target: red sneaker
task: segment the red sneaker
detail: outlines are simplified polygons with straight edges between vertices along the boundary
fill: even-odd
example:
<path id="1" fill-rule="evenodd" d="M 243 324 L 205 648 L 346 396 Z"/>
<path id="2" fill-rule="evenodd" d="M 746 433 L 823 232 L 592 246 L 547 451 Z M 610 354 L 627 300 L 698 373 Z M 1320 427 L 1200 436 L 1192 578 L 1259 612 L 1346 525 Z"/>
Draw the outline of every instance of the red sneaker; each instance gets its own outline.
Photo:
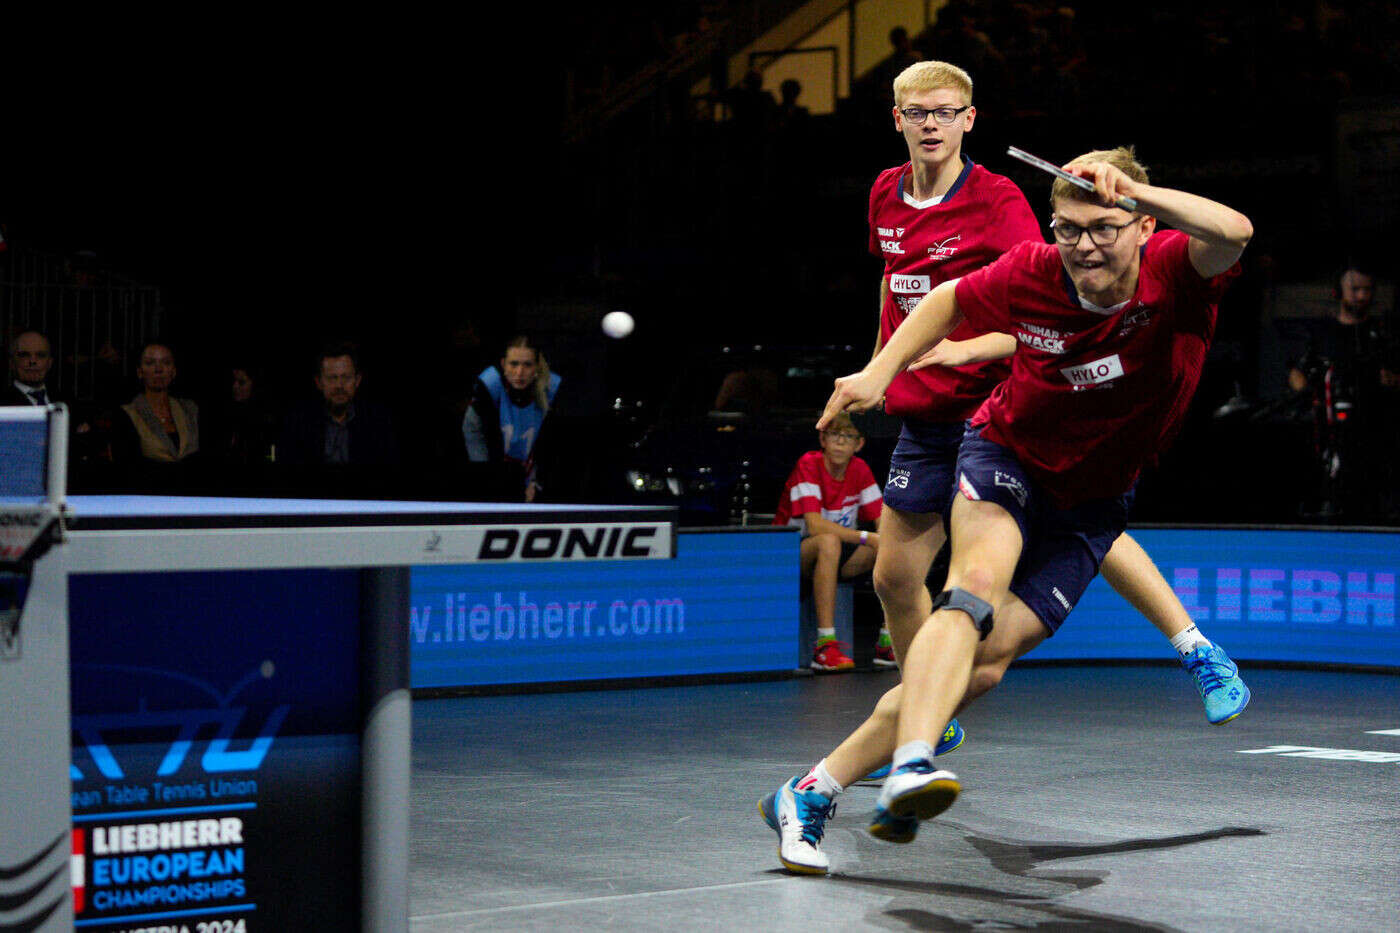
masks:
<path id="1" fill-rule="evenodd" d="M 891 645 L 877 645 L 873 662 L 874 667 L 878 669 L 892 669 L 898 667 L 897 662 Z"/>
<path id="2" fill-rule="evenodd" d="M 834 640 L 830 640 L 816 644 L 810 667 L 815 671 L 822 672 L 836 672 L 852 670 L 854 666 L 853 660 L 844 653 L 840 643 Z"/>

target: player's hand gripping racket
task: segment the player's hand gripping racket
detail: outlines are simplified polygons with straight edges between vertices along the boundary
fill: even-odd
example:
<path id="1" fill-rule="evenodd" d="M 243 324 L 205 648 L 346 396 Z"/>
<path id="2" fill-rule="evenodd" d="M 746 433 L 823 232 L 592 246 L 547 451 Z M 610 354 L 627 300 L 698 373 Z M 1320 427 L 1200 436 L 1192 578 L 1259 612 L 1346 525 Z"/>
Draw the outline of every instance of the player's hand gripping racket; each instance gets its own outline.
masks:
<path id="1" fill-rule="evenodd" d="M 1085 190 L 1092 192 L 1096 190 L 1094 182 L 1067 172 L 1050 162 L 1037 157 L 1015 147 L 1008 147 L 1007 154 L 1017 159 L 1051 174 Z M 1138 210 L 1137 201 L 1133 198 L 1124 196 L 1117 199 L 1116 206 L 1135 214 Z"/>

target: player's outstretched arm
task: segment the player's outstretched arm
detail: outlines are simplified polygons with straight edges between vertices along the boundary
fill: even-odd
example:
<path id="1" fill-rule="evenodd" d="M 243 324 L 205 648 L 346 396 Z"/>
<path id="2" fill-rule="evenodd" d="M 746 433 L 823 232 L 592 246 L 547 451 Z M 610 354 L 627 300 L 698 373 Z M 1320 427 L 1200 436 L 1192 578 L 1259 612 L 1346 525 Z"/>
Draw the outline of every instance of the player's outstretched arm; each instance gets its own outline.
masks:
<path id="1" fill-rule="evenodd" d="M 1094 182 L 1103 204 L 1112 207 L 1120 196 L 1136 199 L 1139 212 L 1154 215 L 1157 219 L 1190 235 L 1189 254 L 1192 265 L 1202 277 L 1209 278 L 1227 271 L 1241 256 L 1253 233 L 1252 223 L 1246 216 L 1220 203 L 1182 191 L 1135 182 L 1120 170 L 1106 163 L 1091 163 L 1082 165 L 1065 165 L 1064 170 Z"/>
<path id="2" fill-rule="evenodd" d="M 1017 345 L 1016 338 L 1008 334 L 993 332 L 963 341 L 944 339 L 909 365 L 908 370 L 918 370 L 937 365 L 957 367 L 1011 357 L 1015 352 Z"/>
<path id="3" fill-rule="evenodd" d="M 950 333 L 962 318 L 954 294 L 957 278 L 945 282 L 923 297 L 910 315 L 894 332 L 890 340 L 861 372 L 836 379 L 835 388 L 816 427 L 823 430 L 834 416 L 843 411 L 866 411 L 879 404 L 889 384 L 908 364 Z"/>

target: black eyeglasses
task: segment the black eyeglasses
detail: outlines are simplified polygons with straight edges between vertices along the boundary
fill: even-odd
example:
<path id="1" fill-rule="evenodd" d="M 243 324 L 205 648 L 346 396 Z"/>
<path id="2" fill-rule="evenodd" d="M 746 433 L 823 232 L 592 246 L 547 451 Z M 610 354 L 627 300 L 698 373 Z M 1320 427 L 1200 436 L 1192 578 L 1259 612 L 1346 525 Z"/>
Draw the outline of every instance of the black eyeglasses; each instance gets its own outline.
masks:
<path id="1" fill-rule="evenodd" d="M 834 441 L 852 444 L 857 444 L 863 436 L 858 433 L 827 431 L 823 431 L 824 436 Z"/>
<path id="2" fill-rule="evenodd" d="M 1134 216 L 1129 222 L 1119 225 L 1102 222 L 1086 227 L 1073 224 L 1058 218 L 1052 220 L 1050 226 L 1057 242 L 1063 245 L 1072 246 L 1077 245 L 1086 231 L 1094 244 L 1105 247 L 1113 245 L 1122 229 L 1135 223 L 1142 218 Z"/>
<path id="3" fill-rule="evenodd" d="M 942 107 L 930 109 L 915 107 L 902 108 L 900 112 L 909 123 L 916 126 L 924 124 L 930 113 L 934 118 L 935 122 L 941 125 L 951 125 L 960 113 L 970 109 L 971 104 L 956 108 L 948 107 Z"/>

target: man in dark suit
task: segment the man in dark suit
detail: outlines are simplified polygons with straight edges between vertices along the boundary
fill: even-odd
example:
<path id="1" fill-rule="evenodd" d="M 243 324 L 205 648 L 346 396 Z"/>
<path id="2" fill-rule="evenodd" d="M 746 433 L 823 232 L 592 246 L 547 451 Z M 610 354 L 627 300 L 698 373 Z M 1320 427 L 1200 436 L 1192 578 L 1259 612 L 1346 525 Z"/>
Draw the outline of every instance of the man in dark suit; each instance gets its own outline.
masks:
<path id="1" fill-rule="evenodd" d="M 45 405 L 54 400 L 46 385 L 46 380 L 53 363 L 51 347 L 47 338 L 40 331 L 26 330 L 17 334 L 11 344 L 10 363 L 11 379 L 0 394 L 0 405 Z"/>
<path id="2" fill-rule="evenodd" d="M 357 396 L 363 379 L 357 350 L 351 343 L 329 345 L 320 355 L 314 380 L 319 397 L 292 410 L 285 419 L 276 453 L 277 462 L 287 465 L 301 492 L 318 495 L 382 495 L 388 491 L 400 459 L 396 428 L 387 408 Z"/>

